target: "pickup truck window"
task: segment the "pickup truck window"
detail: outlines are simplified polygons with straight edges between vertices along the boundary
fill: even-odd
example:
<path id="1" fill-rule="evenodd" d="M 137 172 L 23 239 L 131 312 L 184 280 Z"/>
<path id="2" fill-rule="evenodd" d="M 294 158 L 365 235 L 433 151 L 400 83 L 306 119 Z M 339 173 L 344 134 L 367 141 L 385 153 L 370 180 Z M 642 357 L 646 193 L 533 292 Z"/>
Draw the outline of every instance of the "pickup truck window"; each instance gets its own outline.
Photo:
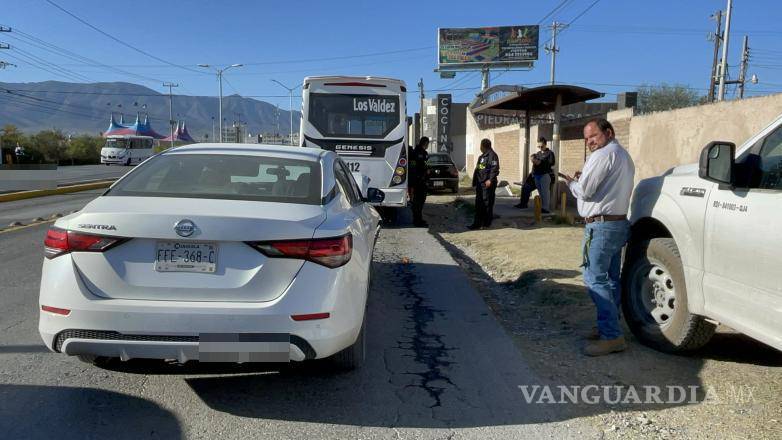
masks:
<path id="1" fill-rule="evenodd" d="M 782 190 L 782 126 L 779 127 L 765 138 L 760 154 L 760 160 L 759 162 L 761 175 L 759 188 L 768 189 Z"/>

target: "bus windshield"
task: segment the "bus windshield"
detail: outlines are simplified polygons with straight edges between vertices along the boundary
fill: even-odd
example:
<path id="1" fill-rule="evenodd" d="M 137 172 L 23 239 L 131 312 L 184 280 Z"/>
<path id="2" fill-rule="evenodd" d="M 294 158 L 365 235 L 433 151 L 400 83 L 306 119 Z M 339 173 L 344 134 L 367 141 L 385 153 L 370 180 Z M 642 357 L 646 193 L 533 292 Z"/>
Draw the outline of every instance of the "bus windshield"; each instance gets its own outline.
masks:
<path id="1" fill-rule="evenodd" d="M 383 138 L 396 127 L 400 124 L 399 96 L 345 94 L 330 94 L 310 93 L 309 120 L 316 129 L 325 137 L 352 138 Z"/>
<path id="2" fill-rule="evenodd" d="M 108 138 L 105 147 L 108 148 L 114 148 L 123 149 L 130 148 L 130 139 L 122 138 Z"/>

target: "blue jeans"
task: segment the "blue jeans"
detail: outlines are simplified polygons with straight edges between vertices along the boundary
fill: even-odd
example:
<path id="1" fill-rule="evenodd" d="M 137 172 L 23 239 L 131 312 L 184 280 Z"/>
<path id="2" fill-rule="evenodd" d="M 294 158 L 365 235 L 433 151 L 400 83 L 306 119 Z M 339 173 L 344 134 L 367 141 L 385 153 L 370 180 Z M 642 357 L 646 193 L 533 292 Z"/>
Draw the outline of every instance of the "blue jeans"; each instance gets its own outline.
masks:
<path id="1" fill-rule="evenodd" d="M 543 174 L 541 175 L 533 175 L 536 187 L 538 191 L 541 200 L 542 210 L 550 210 L 549 200 L 550 186 L 551 182 L 551 178 L 549 174 Z"/>
<path id="2" fill-rule="evenodd" d="M 583 255 L 583 277 L 590 296 L 596 306 L 597 312 L 597 324 L 601 339 L 614 339 L 622 335 L 619 319 L 621 303 L 621 287 L 620 278 L 621 252 L 629 237 L 629 223 L 626 219 L 621 221 L 595 222 L 586 225 L 584 239 L 582 243 Z"/>

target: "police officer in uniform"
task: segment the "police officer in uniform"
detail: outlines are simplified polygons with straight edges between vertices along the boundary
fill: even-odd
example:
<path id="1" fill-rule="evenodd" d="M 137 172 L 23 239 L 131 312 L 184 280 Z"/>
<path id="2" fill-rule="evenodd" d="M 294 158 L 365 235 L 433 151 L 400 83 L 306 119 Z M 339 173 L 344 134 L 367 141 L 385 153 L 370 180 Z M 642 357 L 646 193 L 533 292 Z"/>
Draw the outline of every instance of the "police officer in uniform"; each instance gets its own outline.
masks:
<path id="1" fill-rule="evenodd" d="M 499 160 L 497 155 L 492 148 L 490 139 L 483 138 L 480 144 L 481 155 L 478 159 L 473 175 L 472 185 L 475 189 L 476 194 L 475 205 L 475 215 L 473 223 L 467 227 L 472 230 L 490 226 L 493 218 L 493 210 L 495 199 L 495 193 L 498 181 L 497 179 L 499 172 Z"/>
<path id="2" fill-rule="evenodd" d="M 428 225 L 423 219 L 422 213 L 426 198 L 427 192 L 427 165 L 428 155 L 427 150 L 429 143 L 429 138 L 425 136 L 420 138 L 419 142 L 414 148 L 409 151 L 409 186 L 411 193 L 411 206 L 413 217 L 413 224 L 417 227 L 428 227 Z"/>

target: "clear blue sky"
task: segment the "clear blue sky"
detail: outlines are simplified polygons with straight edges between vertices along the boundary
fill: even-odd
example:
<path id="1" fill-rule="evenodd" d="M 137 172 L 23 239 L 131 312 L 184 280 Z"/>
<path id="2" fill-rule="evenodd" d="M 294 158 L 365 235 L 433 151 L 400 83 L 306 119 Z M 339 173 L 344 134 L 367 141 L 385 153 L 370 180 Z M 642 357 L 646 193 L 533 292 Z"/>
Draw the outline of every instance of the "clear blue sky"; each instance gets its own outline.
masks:
<path id="1" fill-rule="evenodd" d="M 288 85 L 298 85 L 305 75 L 334 74 L 382 75 L 404 79 L 412 91 L 422 76 L 429 96 L 450 88 L 456 102 L 471 100 L 480 85 L 479 73 L 461 73 L 453 80 L 442 80 L 433 70 L 436 64 L 436 28 L 536 24 L 562 0 L 517 1 L 277 1 L 158 1 L 52 0 L 67 10 L 124 42 L 168 62 L 192 69 L 175 68 L 124 46 L 86 26 L 44 0 L 4 0 L 0 24 L 21 32 L 0 35 L 0 42 L 12 44 L 11 50 L 0 50 L 0 59 L 15 63 L 19 67 L 0 70 L 0 82 L 73 81 L 74 73 L 92 81 L 123 81 L 139 83 L 164 93 L 160 80 L 180 82 L 179 94 L 216 96 L 216 77 L 194 66 L 199 63 L 222 65 L 241 62 L 247 66 L 226 72 L 225 95 L 236 93 L 288 106 L 287 92 L 269 80 L 274 78 Z M 630 90 L 637 84 L 680 83 L 706 91 L 713 47 L 705 36 L 716 27 L 708 15 L 727 6 L 725 0 L 634 1 L 600 0 L 560 35 L 557 82 L 581 84 L 609 94 Z M 749 74 L 757 74 L 761 83 L 747 86 L 748 96 L 782 91 L 782 4 L 777 0 L 735 0 L 729 58 L 732 76 L 737 76 L 742 35 L 749 34 L 752 53 Z M 534 69 L 526 72 L 493 72 L 492 84 L 535 84 L 549 80 L 549 57 L 542 51 Z M 89 66 L 42 49 L 45 42 L 113 67 L 150 79 L 145 80 L 100 66 Z M 554 19 L 568 24 L 595 0 L 571 0 L 558 12 L 544 21 L 547 26 Z M 30 65 L 30 56 L 52 63 L 46 72 Z M 549 31 L 541 27 L 541 41 L 549 39 Z M 417 99 L 409 99 L 411 112 L 417 110 Z M 32 45 L 30 37 L 40 39 Z"/>

